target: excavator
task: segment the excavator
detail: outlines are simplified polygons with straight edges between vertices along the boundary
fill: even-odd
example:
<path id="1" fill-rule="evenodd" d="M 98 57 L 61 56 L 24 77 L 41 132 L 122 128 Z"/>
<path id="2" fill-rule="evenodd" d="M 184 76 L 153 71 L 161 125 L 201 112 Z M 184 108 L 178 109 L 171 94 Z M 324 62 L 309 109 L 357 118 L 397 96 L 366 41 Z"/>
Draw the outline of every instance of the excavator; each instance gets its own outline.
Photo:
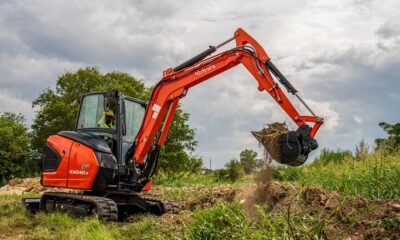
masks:
<path id="1" fill-rule="evenodd" d="M 47 140 L 43 162 L 43 169 L 40 182 L 43 187 L 62 188 L 80 191 L 58 191 L 46 192 L 39 198 L 25 198 L 22 203 L 33 213 L 39 211 L 47 213 L 55 211 L 68 213 L 77 217 L 96 215 L 101 221 L 114 221 L 123 219 L 132 214 L 140 212 L 147 212 L 160 215 L 166 212 L 175 212 L 180 211 L 176 204 L 142 193 L 151 189 L 153 175 L 156 169 L 160 150 L 165 141 L 179 102 L 187 94 L 189 89 L 207 80 L 240 64 L 246 68 L 258 83 L 258 90 L 267 92 L 299 128 L 295 131 L 290 131 L 280 136 L 280 159 L 274 159 L 283 164 L 298 166 L 305 162 L 309 153 L 317 148 L 318 144 L 314 137 L 323 122 L 300 97 L 297 91 L 272 62 L 270 58 L 258 42 L 241 28 L 238 28 L 232 37 L 215 46 L 211 46 L 206 50 L 177 66 L 164 71 L 162 78 L 154 87 L 149 101 L 145 102 L 122 94 L 118 91 L 92 92 L 82 96 L 77 118 L 75 131 L 62 131 L 55 135 L 50 136 Z M 311 115 L 301 115 L 282 90 L 281 85 L 304 105 Z M 216 50 L 234 40 L 237 46 L 214 55 Z M 273 74 L 278 82 L 274 81 Z"/>

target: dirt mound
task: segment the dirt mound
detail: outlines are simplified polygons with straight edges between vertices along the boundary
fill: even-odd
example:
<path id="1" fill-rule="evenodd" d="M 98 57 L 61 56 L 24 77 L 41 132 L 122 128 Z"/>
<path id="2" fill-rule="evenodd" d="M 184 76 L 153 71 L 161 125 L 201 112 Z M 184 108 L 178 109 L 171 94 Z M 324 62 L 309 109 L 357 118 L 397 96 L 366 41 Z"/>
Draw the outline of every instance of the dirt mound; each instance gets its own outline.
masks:
<path id="1" fill-rule="evenodd" d="M 47 191 L 53 191 L 74 192 L 78 192 L 80 191 L 57 188 L 49 188 L 43 187 L 40 183 L 40 178 L 38 177 L 36 178 L 27 178 L 23 179 L 19 178 L 12 178 L 7 185 L 4 186 L 0 188 L 0 195 L 11 195 L 13 194 L 20 195 L 28 193 L 34 193 L 41 194 Z"/>
<path id="2" fill-rule="evenodd" d="M 180 205 L 182 209 L 185 209 L 193 211 L 197 208 L 205 208 L 213 206 L 213 205 L 224 201 L 231 202 L 235 198 L 236 194 L 236 190 L 230 187 L 214 187 L 204 192 L 206 194 L 204 194 L 199 197 L 192 199 L 182 201 L 178 204 Z"/>
<path id="3" fill-rule="evenodd" d="M 321 231 L 330 239 L 396 239 L 400 238 L 400 200 L 369 200 L 358 197 L 349 197 L 341 196 L 338 192 L 325 190 L 317 186 L 313 186 L 307 187 L 302 190 L 298 190 L 291 184 L 271 181 L 267 180 L 261 189 L 259 183 L 247 189 L 242 189 L 238 195 L 248 216 L 254 219 L 258 219 L 260 209 L 256 209 L 255 205 L 259 205 L 264 206 L 264 210 L 271 216 L 285 216 L 287 221 L 293 229 L 300 228 L 301 222 L 296 222 L 300 219 L 309 219 L 310 222 L 314 221 L 325 226 Z"/>
<path id="4" fill-rule="evenodd" d="M 10 180 L 8 184 L 0 188 L 0 195 L 11 194 L 15 194 L 20 195 L 26 193 L 41 193 L 45 191 L 46 189 L 40 185 L 40 178 L 28 178 L 24 179 L 18 178 L 14 178 Z"/>
<path id="5" fill-rule="evenodd" d="M 280 146 L 278 141 L 280 136 L 284 133 L 288 133 L 288 128 L 286 124 L 287 123 L 283 123 L 275 122 L 276 123 L 267 124 L 267 126 L 266 127 L 259 131 L 253 131 L 252 133 L 254 136 L 264 148 L 264 156 L 266 160 L 269 159 L 273 159 L 278 161 L 278 163 L 280 158 L 281 160 Z"/>

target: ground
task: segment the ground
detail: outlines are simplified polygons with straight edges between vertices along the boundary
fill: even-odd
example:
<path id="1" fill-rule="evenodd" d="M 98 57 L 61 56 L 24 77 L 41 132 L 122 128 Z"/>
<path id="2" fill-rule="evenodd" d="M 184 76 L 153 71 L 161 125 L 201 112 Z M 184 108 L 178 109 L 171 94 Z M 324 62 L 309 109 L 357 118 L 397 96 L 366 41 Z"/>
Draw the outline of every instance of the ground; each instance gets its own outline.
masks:
<path id="1" fill-rule="evenodd" d="M 38 183 L 38 178 L 21 180 L 15 179 L 8 185 L 0 189 L 0 239 L 111 239 L 163 239 L 167 238 L 174 239 L 224 238 L 231 239 L 245 238 L 283 239 L 287 238 L 302 239 L 400 239 L 400 203 L 399 199 L 372 200 L 354 196 L 342 196 L 339 192 L 326 190 L 318 186 L 304 186 L 294 183 L 272 181 L 270 177 L 258 177 L 256 181 L 250 176 L 240 183 L 196 183 L 163 185 L 154 187 L 148 194 L 176 201 L 183 210 L 178 214 L 166 214 L 160 217 L 148 215 L 139 215 L 133 216 L 125 222 L 115 223 L 101 223 L 94 217 L 81 220 L 74 219 L 64 214 L 52 214 L 48 215 L 40 214 L 33 216 L 27 213 L 20 204 L 23 196 L 37 196 L 48 189 L 42 188 Z M 226 232 L 217 230 L 221 227 L 229 226 L 230 231 Z"/>

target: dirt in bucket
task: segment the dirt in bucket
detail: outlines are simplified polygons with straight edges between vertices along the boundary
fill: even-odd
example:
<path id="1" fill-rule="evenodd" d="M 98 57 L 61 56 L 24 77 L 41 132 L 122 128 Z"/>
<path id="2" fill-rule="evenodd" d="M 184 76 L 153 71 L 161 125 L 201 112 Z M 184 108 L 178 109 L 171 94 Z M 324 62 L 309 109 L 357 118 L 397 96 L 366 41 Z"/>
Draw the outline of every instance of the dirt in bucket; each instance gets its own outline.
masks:
<path id="1" fill-rule="evenodd" d="M 269 160 L 269 162 L 273 159 L 279 161 L 281 158 L 280 146 L 279 141 L 279 137 L 283 134 L 288 132 L 288 128 L 285 122 L 281 123 L 277 122 L 273 122 L 275 123 L 266 124 L 266 127 L 259 131 L 253 131 L 252 133 L 254 136 L 263 147 L 264 149 L 264 156 L 265 160 Z"/>

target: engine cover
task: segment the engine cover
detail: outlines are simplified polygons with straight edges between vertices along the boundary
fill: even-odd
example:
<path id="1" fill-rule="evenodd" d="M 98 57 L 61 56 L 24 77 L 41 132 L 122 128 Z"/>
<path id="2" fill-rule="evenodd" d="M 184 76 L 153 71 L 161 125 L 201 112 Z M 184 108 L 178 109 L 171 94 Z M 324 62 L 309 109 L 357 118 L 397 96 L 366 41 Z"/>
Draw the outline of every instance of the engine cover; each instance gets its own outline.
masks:
<path id="1" fill-rule="evenodd" d="M 58 187 L 85 190 L 92 190 L 101 191 L 105 189 L 107 185 L 113 181 L 115 171 L 117 167 L 117 163 L 115 158 L 107 144 L 100 138 L 92 134 L 76 132 L 60 132 L 59 134 L 50 136 L 47 141 L 45 156 L 43 162 L 43 171 L 41 179 L 42 185 L 46 187 Z"/>

